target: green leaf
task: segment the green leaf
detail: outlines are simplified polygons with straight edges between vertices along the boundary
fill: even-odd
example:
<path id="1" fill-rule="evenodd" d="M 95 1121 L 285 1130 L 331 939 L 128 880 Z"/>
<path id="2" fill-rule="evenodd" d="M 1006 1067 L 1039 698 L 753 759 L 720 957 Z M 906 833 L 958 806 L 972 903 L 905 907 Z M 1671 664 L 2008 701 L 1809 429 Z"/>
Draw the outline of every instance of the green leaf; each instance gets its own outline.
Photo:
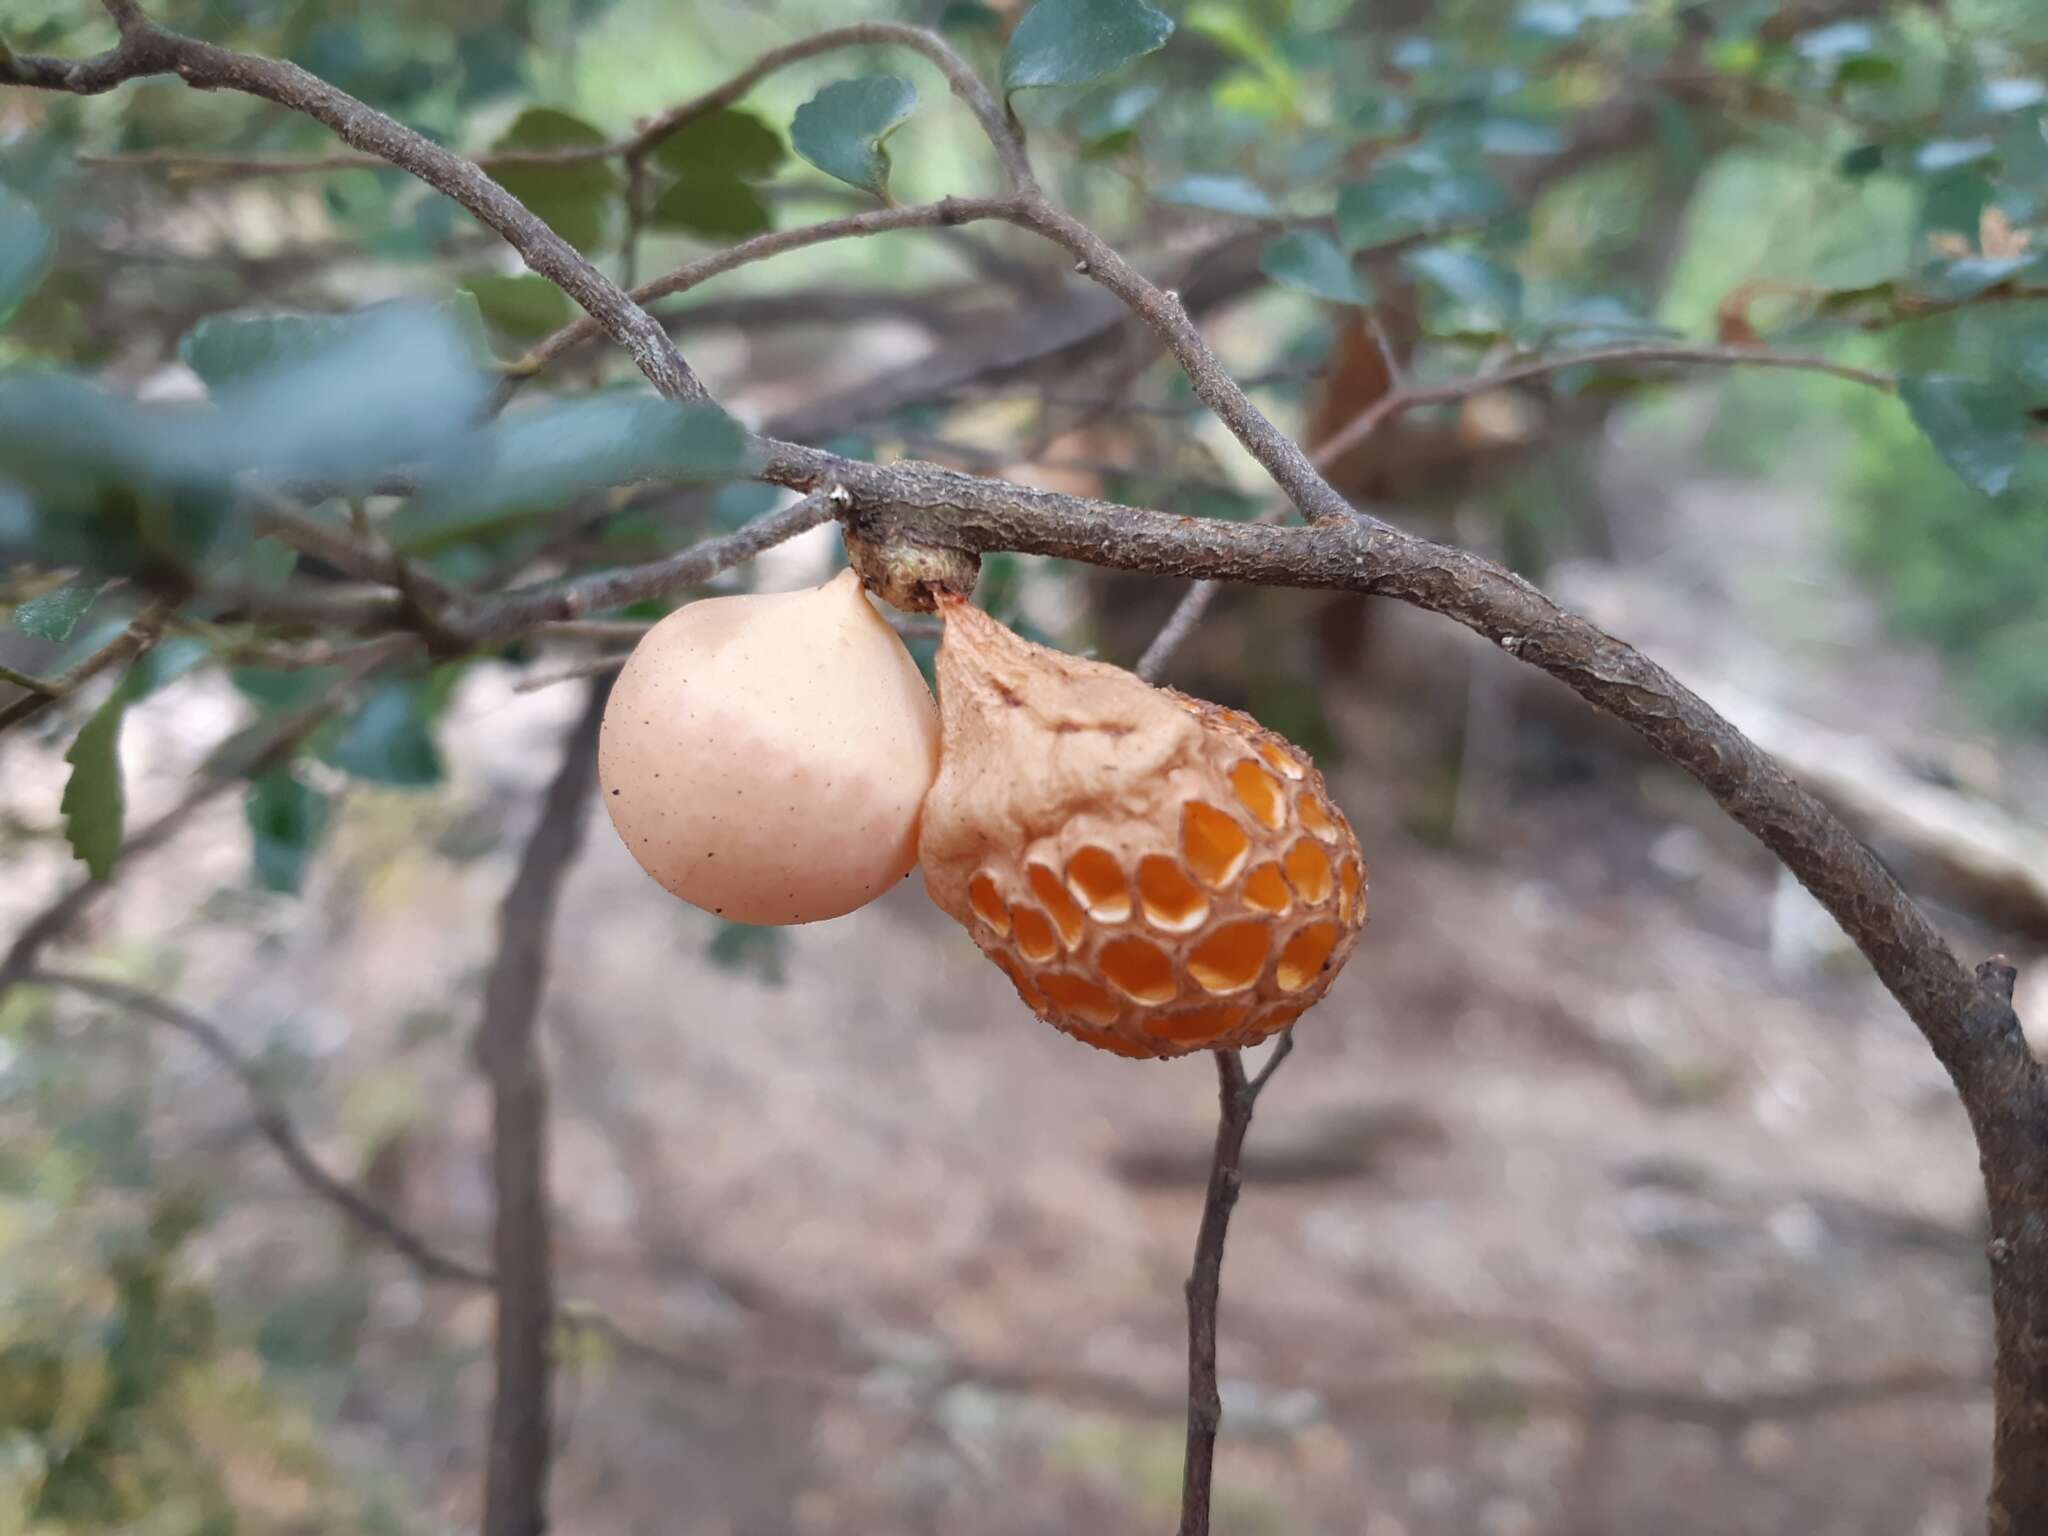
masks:
<path id="1" fill-rule="evenodd" d="M 439 452 L 483 411 L 493 383 L 484 368 L 478 306 L 471 295 L 436 303 L 398 302 L 342 314 L 226 314 L 203 319 L 180 341 L 180 355 L 206 381 L 215 407 L 205 431 L 167 425 L 187 452 L 197 453 L 220 476 L 252 470 L 283 478 L 331 481 L 340 486 L 368 486 L 384 474 Z"/>
<path id="2" fill-rule="evenodd" d="M 560 235 L 586 254 L 604 245 L 611 234 L 612 212 L 624 187 L 620 173 L 607 159 L 595 158 L 560 164 L 502 166 L 491 172 L 496 180 Z M 553 108 L 530 108 L 522 112 L 510 128 L 491 148 L 495 151 L 542 151 L 598 148 L 610 142 L 600 130 L 585 121 Z"/>
<path id="3" fill-rule="evenodd" d="M 0 184 L 0 324 L 5 324 L 38 284 L 55 243 L 51 228 L 34 207 L 4 184 Z"/>
<path id="4" fill-rule="evenodd" d="M 518 520 L 557 509 L 591 492 L 644 480 L 711 482 L 731 478 L 745 469 L 747 436 L 738 423 L 714 406 L 681 406 L 652 396 L 620 393 L 563 401 L 508 413 L 476 432 L 438 465 L 387 527 L 392 540 L 403 551 L 416 554 L 493 533 Z"/>
<path id="5" fill-rule="evenodd" d="M 1871 143 L 1858 146 L 1844 153 L 1838 162 L 1837 171 L 1846 179 L 1854 180 L 1869 176 L 1882 168 L 1885 156 L 1884 145 L 1876 143 Z"/>
<path id="6" fill-rule="evenodd" d="M 475 298 L 481 315 L 489 324 L 518 341 L 539 340 L 568 324 L 574 317 L 574 304 L 552 281 L 532 273 L 513 275 L 479 273 L 464 278 L 461 287 Z"/>
<path id="7" fill-rule="evenodd" d="M 82 575 L 20 604 L 14 609 L 13 622 L 20 631 L 58 644 L 64 642 L 104 588 L 106 583 L 100 578 Z"/>
<path id="8" fill-rule="evenodd" d="M 737 972 L 752 972 L 757 979 L 770 986 L 780 986 L 785 982 L 786 932 L 781 927 L 748 925 L 734 922 L 721 922 L 707 950 L 708 957 L 722 969 Z"/>
<path id="9" fill-rule="evenodd" d="M 1089 102 L 1073 117 L 1073 130 L 1086 149 L 1093 150 L 1129 142 L 1138 124 L 1164 94 L 1163 87 L 1150 82 L 1122 87 L 1100 100 Z"/>
<path id="10" fill-rule="evenodd" d="M 792 122 L 791 141 L 798 154 L 826 174 L 886 198 L 890 162 L 883 142 L 913 111 L 918 101 L 915 87 L 905 78 L 880 74 L 829 84 L 798 109 Z"/>
<path id="11" fill-rule="evenodd" d="M 1038 0 L 1018 23 L 1002 56 L 1001 77 L 1006 94 L 1020 89 L 1084 85 L 1162 47 L 1175 30 L 1171 18 L 1139 0 Z"/>
<path id="12" fill-rule="evenodd" d="M 769 230 L 774 222 L 769 208 L 753 189 L 737 179 L 715 176 L 687 177 L 665 190 L 649 211 L 648 222 L 652 228 L 681 231 L 711 238 L 743 238 Z"/>
<path id="13" fill-rule="evenodd" d="M 1908 376 L 1900 381 L 1899 393 L 1916 423 L 1951 469 L 1968 484 L 1986 496 L 1997 497 L 2009 488 L 2027 443 L 2027 419 L 2023 405 L 2011 389 L 1982 381 L 1939 375 Z"/>
<path id="14" fill-rule="evenodd" d="M 1421 234 L 1431 234 L 1487 221 L 1510 206 L 1506 192 L 1495 179 L 1476 165 L 1460 165 L 1423 150 L 1406 157 L 1386 159 L 1366 181 L 1348 184 L 1340 190 L 1337 211 L 1338 232 L 1347 248 L 1354 251 Z"/>
<path id="15" fill-rule="evenodd" d="M 1157 194 L 1161 200 L 1249 218 L 1266 219 L 1277 217 L 1277 210 L 1265 192 L 1253 183 L 1238 177 L 1199 174 L 1183 177 L 1160 188 Z"/>
<path id="16" fill-rule="evenodd" d="M 229 673 L 231 683 L 269 714 L 304 707 L 325 696 L 341 682 L 343 675 L 339 667 L 312 668 L 234 668 Z"/>
<path id="17" fill-rule="evenodd" d="M 1268 277 L 1288 287 L 1339 303 L 1362 304 L 1370 301 L 1365 285 L 1335 241 L 1317 231 L 1303 230 L 1283 234 L 1268 242 L 1261 253 L 1260 268 Z"/>
<path id="18" fill-rule="evenodd" d="M 991 7 L 976 0 L 950 0 L 940 14 L 936 24 L 940 30 L 973 32 L 998 31 L 1004 22 L 1002 16 Z"/>
<path id="19" fill-rule="evenodd" d="M 694 178 L 764 179 L 777 173 L 788 154 L 780 136 L 757 114 L 728 107 L 692 120 L 661 141 L 651 157 L 654 164 L 670 174 Z"/>
<path id="20" fill-rule="evenodd" d="M 265 375 L 317 359 L 351 340 L 361 320 L 348 313 L 236 312 L 204 317 L 180 338 L 176 354 L 213 391 L 258 379 Z"/>
<path id="21" fill-rule="evenodd" d="M 1404 268 L 1453 302 L 1453 329 L 1493 334 L 1511 330 L 1522 314 L 1522 283 L 1520 275 L 1472 246 L 1437 245 L 1416 249 L 1403 258 Z"/>
<path id="22" fill-rule="evenodd" d="M 442 766 L 430 725 L 437 705 L 428 685 L 419 681 L 390 680 L 376 687 L 324 754 L 329 762 L 357 778 L 403 787 L 425 787 L 440 781 Z"/>
<path id="23" fill-rule="evenodd" d="M 328 823 L 329 805 L 326 795 L 300 781 L 288 767 L 279 767 L 253 780 L 245 798 L 245 816 L 251 832 L 254 870 L 258 883 L 268 890 L 295 895 Z"/>
<path id="24" fill-rule="evenodd" d="M 94 880 L 105 880 L 110 874 L 122 841 L 125 801 L 119 754 L 119 733 L 130 698 L 125 679 L 82 727 L 64 759 L 72 767 L 60 803 L 67 838 L 75 857 L 84 862 Z"/>

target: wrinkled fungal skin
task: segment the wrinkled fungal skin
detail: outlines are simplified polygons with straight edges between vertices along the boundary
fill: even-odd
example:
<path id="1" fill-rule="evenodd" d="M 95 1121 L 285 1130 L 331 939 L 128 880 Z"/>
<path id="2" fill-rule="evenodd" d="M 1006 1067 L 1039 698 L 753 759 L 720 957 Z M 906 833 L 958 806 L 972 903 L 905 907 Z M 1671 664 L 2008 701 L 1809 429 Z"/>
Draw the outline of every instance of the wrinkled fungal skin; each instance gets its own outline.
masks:
<path id="1" fill-rule="evenodd" d="M 1242 714 L 1146 684 L 1122 669 L 1033 645 L 960 599 L 940 599 L 946 632 L 937 662 L 943 741 L 939 774 L 924 807 L 919 853 L 931 899 L 965 926 L 1038 1016 L 1088 1044 L 1136 1058 L 1250 1045 L 1285 1027 L 1322 996 L 1356 944 L 1366 918 L 1365 869 L 1354 834 L 1306 754 Z"/>
<path id="2" fill-rule="evenodd" d="M 919 809 L 935 773 L 939 744 L 937 710 L 915 663 L 848 570 L 817 589 L 699 600 L 667 616 L 641 640 L 619 675 L 606 710 L 599 745 L 599 778 L 614 827 L 643 868 L 675 896 L 732 921 L 781 925 L 827 920 L 860 907 L 905 877 L 915 860 Z"/>

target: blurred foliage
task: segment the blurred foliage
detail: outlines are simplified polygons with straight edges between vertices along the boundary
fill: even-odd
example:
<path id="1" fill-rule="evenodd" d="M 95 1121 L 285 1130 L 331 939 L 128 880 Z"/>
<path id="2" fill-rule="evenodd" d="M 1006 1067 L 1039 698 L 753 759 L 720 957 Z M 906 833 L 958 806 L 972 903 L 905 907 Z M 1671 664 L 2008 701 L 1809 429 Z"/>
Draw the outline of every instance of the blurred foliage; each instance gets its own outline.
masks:
<path id="1" fill-rule="evenodd" d="M 2048 10 L 2034 0 L 1802 7 L 1785 0 L 1454 0 L 1437 6 L 1325 0 L 1041 0 L 1034 6 L 902 0 L 897 15 L 942 29 L 1028 127 L 1039 174 L 1084 218 L 1147 260 L 1243 233 L 1266 280 L 1212 329 L 1267 405 L 1300 428 L 1368 313 L 1398 337 L 1410 378 L 1432 384 L 1552 353 L 1667 339 L 1812 351 L 1903 377 L 1897 397 L 1810 375 L 1714 374 L 1711 449 L 1722 467 L 1773 480 L 1828 470 L 1843 542 L 1906 630 L 1944 648 L 1992 720 L 2048 730 L 2048 303 L 2048 164 Z M 347 574 L 264 536 L 253 476 L 331 534 L 371 533 L 449 584 L 542 581 L 665 554 L 772 510 L 782 494 L 752 483 L 734 420 L 659 403 L 613 350 L 568 355 L 499 416 L 505 362 L 572 319 L 573 307 L 446 200 L 389 169 L 246 180 L 97 162 L 108 154 L 327 155 L 337 147 L 319 124 L 247 98 L 150 81 L 99 99 L 0 90 L 0 606 L 12 610 L 7 659 L 53 677 L 118 637 L 153 593 L 176 608 L 163 644 L 32 722 L 69 760 L 63 833 L 95 875 L 113 870 L 123 833 L 122 721 L 193 668 L 224 669 L 243 718 L 213 767 L 241 777 L 252 887 L 290 894 L 314 877 L 337 799 L 351 782 L 416 790 L 442 780 L 449 699 L 478 659 L 437 655 L 361 682 L 281 649 L 350 635 L 256 616 L 252 596 L 328 600 Z M 211 1217 L 163 1188 L 140 1099 L 95 1082 L 20 992 L 0 1009 L 0 1286 L 27 1288 L 0 1323 L 0 1529 L 262 1530 L 203 1430 L 235 1415 L 237 1444 L 289 1418 L 251 1360 L 280 1371 L 345 1352 L 365 1316 L 358 1275 L 294 1296 L 243 1340 L 221 1326 L 189 1260 Z M 159 0 L 161 21 L 215 42 L 290 59 L 439 141 L 474 152 L 602 148 L 772 48 L 847 18 L 824 0 L 678 7 L 667 0 Z M 616 156 L 500 167 L 496 176 L 609 273 L 643 276 L 754 234 L 856 209 L 987 189 L 994 159 L 927 60 L 866 48 L 808 59 L 663 141 L 632 176 Z M 1537 426 L 1454 403 L 1409 415 L 1464 455 L 1387 491 L 1419 526 L 1470 530 L 1525 571 L 1589 545 L 1587 448 L 1614 411 L 1653 410 L 1670 376 L 1575 368 L 1532 387 Z M 1249 519 L 1267 497 L 1175 372 L 1161 365 L 1119 385 L 1145 414 L 1113 420 L 1123 461 L 1083 469 L 1103 494 L 1208 517 Z M 1018 231 L 972 230 L 973 246 L 919 232 L 816 247 L 720 279 L 719 297 L 978 287 L 977 321 L 1043 296 L 988 293 L 990 260 L 1042 257 Z M 1051 416 L 945 399 L 886 404 L 824 447 L 882 457 L 960 439 L 998 467 Z M 982 600 L 1024 634 L 1083 648 L 1116 618 L 1070 600 L 1075 567 L 1002 555 L 985 562 Z M 1259 715 L 1321 752 L 1334 751 L 1305 628 L 1256 608 L 1272 640 L 1233 682 Z M 13 51 L 87 54 L 108 45 L 107 23 L 78 0 L 8 0 L 0 36 Z M 769 415 L 792 381 L 754 378 L 775 337 L 713 342 L 717 376 Z M 711 958 L 772 985 L 784 975 L 780 933 L 721 925 Z M 305 715 L 292 753 L 256 749 Z M 590 618 L 655 619 L 665 603 Z"/>
<path id="2" fill-rule="evenodd" d="M 137 1023 L 110 1023 L 100 1011 L 59 1013 L 50 993 L 24 987 L 0 1002 L 0 1531 L 48 1534 L 116 1530 L 147 1536 L 252 1536 L 326 1527 L 397 1532 L 416 1529 L 389 1497 L 337 1469 L 323 1446 L 322 1430 L 290 1391 L 266 1382 L 254 1350 L 264 1332 L 287 1326 L 296 1296 L 246 1338 L 225 1322 L 202 1256 L 223 1213 L 157 1157 L 149 1107 L 154 1067 Z"/>

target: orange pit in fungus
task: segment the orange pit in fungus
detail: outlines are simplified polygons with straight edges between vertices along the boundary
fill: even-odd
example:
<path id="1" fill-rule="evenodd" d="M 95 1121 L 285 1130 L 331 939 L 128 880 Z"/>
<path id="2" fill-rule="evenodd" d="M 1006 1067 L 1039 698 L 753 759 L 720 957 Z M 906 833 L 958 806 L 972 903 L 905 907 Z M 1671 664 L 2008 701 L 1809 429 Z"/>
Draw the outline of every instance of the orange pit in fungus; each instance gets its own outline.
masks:
<path id="1" fill-rule="evenodd" d="M 1322 996 L 1357 942 L 1366 917 L 1365 870 L 1355 837 L 1305 753 L 1244 715 L 1146 684 L 1125 670 L 1031 644 L 960 599 L 940 599 L 946 634 L 937 659 L 942 737 L 939 773 L 924 804 L 918 849 L 930 895 L 1008 975 L 1028 1008 L 1072 1037 L 1124 1056 L 1159 1057 L 1252 1044 L 1287 1026 Z"/>

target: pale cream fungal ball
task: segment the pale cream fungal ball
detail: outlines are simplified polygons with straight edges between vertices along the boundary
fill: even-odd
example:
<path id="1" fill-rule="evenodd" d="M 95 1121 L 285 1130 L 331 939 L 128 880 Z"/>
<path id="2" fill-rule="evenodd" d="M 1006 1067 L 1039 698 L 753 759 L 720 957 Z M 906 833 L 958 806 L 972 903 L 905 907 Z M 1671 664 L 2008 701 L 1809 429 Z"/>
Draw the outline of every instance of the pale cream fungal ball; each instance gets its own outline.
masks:
<path id="1" fill-rule="evenodd" d="M 914 661 L 849 569 L 817 589 L 705 599 L 681 607 L 650 630 L 630 656 L 610 696 L 599 741 L 599 780 L 615 829 L 641 865 L 672 894 L 731 921 L 785 926 L 849 913 L 904 878 L 915 862 L 919 809 L 936 773 L 940 739 L 936 707 Z"/>

